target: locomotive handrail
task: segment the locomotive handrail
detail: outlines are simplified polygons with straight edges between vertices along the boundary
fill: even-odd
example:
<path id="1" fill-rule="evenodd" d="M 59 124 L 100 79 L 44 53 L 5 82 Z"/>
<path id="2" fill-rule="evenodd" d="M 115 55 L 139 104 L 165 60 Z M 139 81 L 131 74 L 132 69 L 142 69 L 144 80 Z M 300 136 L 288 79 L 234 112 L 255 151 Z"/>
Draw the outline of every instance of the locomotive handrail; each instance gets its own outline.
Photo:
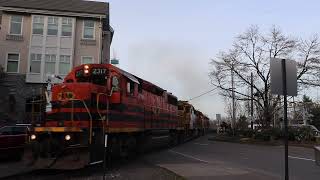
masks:
<path id="1" fill-rule="evenodd" d="M 65 102 L 70 101 L 78 101 L 82 102 L 89 115 L 90 119 L 90 123 L 89 134 L 90 138 L 89 136 L 89 144 L 93 143 L 92 142 L 92 117 L 90 111 L 88 107 L 83 99 L 72 99 L 74 98 L 65 100 Z M 72 107 L 72 111 L 73 113 L 73 109 Z"/>
<path id="2" fill-rule="evenodd" d="M 103 118 L 100 112 L 99 105 L 99 99 L 101 95 L 104 95 L 108 97 L 112 95 L 109 95 L 105 93 L 98 93 L 97 96 L 97 111 L 100 117 L 101 120 L 102 118 L 103 122 L 103 131 L 105 135 L 105 119 L 107 122 L 107 126 L 109 126 L 108 118 L 109 102 L 107 98 L 107 111 L 106 116 L 108 117 Z"/>
<path id="3" fill-rule="evenodd" d="M 82 101 L 89 115 L 90 119 L 90 123 L 89 136 L 90 136 L 89 140 L 89 144 L 93 143 L 92 142 L 92 117 L 90 111 L 87 106 L 85 102 L 83 101 L 85 100 L 79 100 Z"/>
<path id="4" fill-rule="evenodd" d="M 108 98 L 109 95 L 105 93 L 98 93 L 97 96 L 96 101 L 97 99 L 97 106 L 96 104 L 97 110 L 97 111 L 101 119 L 103 119 L 103 118 L 100 112 L 99 105 L 99 97 L 102 95 L 106 95 Z M 107 108 L 107 110 L 108 110 L 108 109 Z"/>
<path id="5" fill-rule="evenodd" d="M 71 121 L 73 124 L 74 120 L 74 101 L 72 101 L 71 108 L 72 112 L 71 113 Z"/>

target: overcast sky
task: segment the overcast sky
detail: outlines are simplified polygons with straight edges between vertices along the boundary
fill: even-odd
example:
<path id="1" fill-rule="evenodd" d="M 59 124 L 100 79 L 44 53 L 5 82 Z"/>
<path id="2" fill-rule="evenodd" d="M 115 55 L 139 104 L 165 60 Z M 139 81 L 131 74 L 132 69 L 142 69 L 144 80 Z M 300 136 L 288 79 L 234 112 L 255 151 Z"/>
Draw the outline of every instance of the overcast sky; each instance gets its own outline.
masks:
<path id="1" fill-rule="evenodd" d="M 244 31 L 252 25 L 258 25 L 263 31 L 267 31 L 274 25 L 278 26 L 287 34 L 304 38 L 320 31 L 319 9 L 320 3 L 316 1 L 299 1 L 289 0 L 285 1 L 273 0 L 264 1 L 252 0 L 160 0 L 109 0 L 110 6 L 110 21 L 115 33 L 112 44 L 111 53 L 114 49 L 120 61 L 119 67 L 153 83 L 175 94 L 179 99 L 187 100 L 213 88 L 210 84 L 208 74 L 210 70 L 209 60 L 216 56 L 219 51 L 226 50 L 231 47 L 234 37 Z M 225 114 L 225 105 L 222 98 L 214 92 L 191 101 L 194 106 L 212 118 L 218 113 Z"/>

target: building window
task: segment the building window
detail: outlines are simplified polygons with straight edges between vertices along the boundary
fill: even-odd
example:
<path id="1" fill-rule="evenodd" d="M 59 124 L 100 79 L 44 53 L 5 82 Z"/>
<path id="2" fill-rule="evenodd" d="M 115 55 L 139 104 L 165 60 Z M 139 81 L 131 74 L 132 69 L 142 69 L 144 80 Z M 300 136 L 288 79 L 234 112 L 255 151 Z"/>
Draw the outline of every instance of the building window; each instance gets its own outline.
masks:
<path id="1" fill-rule="evenodd" d="M 33 73 L 40 73 L 41 66 L 41 62 L 42 56 L 41 54 L 30 54 L 30 72 Z"/>
<path id="2" fill-rule="evenodd" d="M 42 16 L 34 16 L 33 19 L 33 34 L 36 35 L 43 35 L 44 23 L 44 17 Z"/>
<path id="3" fill-rule="evenodd" d="M 56 59 L 56 55 L 48 54 L 46 54 L 45 57 L 45 72 L 46 76 L 48 74 L 55 74 L 55 67 Z"/>
<path id="4" fill-rule="evenodd" d="M 93 62 L 93 57 L 89 56 L 82 56 L 81 60 L 81 64 L 92 64 Z"/>
<path id="5" fill-rule="evenodd" d="M 91 20 L 84 20 L 83 36 L 84 39 L 94 39 L 94 26 L 95 28 L 94 24 L 95 22 Z"/>
<path id="6" fill-rule="evenodd" d="M 22 21 L 23 17 L 18 15 L 13 15 L 11 16 L 10 29 L 10 34 L 15 35 L 21 35 L 22 33 Z"/>
<path id="7" fill-rule="evenodd" d="M 56 17 L 48 17 L 48 26 L 47 35 L 52 35 L 56 36 L 58 33 L 58 18 Z"/>
<path id="8" fill-rule="evenodd" d="M 62 18 L 62 31 L 61 36 L 65 36 L 70 37 L 72 36 L 72 25 L 73 19 L 71 18 Z"/>
<path id="9" fill-rule="evenodd" d="M 65 75 L 69 73 L 70 69 L 70 57 L 72 56 L 66 55 L 62 55 L 60 56 L 59 67 L 59 74 L 61 75 Z"/>
<path id="10" fill-rule="evenodd" d="M 16 53 L 8 53 L 7 58 L 7 72 L 10 73 L 18 73 L 19 71 L 19 64 L 20 54 Z"/>

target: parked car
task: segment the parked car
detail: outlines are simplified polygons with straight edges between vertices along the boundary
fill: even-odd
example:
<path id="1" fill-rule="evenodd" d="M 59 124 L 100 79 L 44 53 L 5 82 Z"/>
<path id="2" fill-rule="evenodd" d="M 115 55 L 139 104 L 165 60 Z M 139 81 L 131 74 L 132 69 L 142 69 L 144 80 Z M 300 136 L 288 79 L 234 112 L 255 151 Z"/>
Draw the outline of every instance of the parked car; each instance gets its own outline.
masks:
<path id="1" fill-rule="evenodd" d="M 313 132 L 314 132 L 316 136 L 320 136 L 320 131 L 313 125 L 305 125 L 309 127 L 310 127 Z"/>
<path id="2" fill-rule="evenodd" d="M 21 159 L 22 156 L 24 151 L 24 146 L 27 141 L 28 141 L 29 125 L 15 125 L 13 126 L 5 126 L 0 128 L 0 158 L 8 158 L 17 160 Z"/>
<path id="3" fill-rule="evenodd" d="M 299 128 L 307 128 L 311 129 L 311 130 L 314 134 L 314 136 L 319 137 L 320 137 L 320 132 L 314 125 L 310 125 L 298 124 L 293 124 L 288 127 Z"/>

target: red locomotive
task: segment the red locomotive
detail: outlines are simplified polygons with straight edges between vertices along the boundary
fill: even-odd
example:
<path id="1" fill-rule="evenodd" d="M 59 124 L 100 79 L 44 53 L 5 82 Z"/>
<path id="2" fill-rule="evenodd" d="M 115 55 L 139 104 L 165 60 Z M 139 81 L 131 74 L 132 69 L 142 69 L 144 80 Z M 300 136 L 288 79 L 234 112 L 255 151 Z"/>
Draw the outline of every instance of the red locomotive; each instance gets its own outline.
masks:
<path id="1" fill-rule="evenodd" d="M 33 165 L 38 167 L 66 169 L 78 168 L 85 165 L 99 163 L 103 161 L 105 150 L 108 156 L 125 156 L 137 150 L 142 151 L 157 144 L 165 143 L 170 144 L 175 144 L 184 137 L 190 128 L 198 128 L 202 133 L 205 128 L 204 117 L 198 110 L 196 112 L 192 106 L 184 109 L 190 114 L 191 109 L 192 118 L 197 120 L 192 120 L 192 126 L 189 119 L 187 125 L 181 113 L 178 114 L 178 101 L 176 97 L 162 88 L 109 64 L 87 64 L 76 67 L 65 77 L 64 82 L 53 86 L 52 91 L 52 111 L 47 113 L 45 122 L 40 126 L 34 126 L 33 133 L 30 137 L 31 141 L 32 153 L 28 156 L 32 159 Z M 198 118 L 192 117 L 197 115 L 198 112 Z"/>

